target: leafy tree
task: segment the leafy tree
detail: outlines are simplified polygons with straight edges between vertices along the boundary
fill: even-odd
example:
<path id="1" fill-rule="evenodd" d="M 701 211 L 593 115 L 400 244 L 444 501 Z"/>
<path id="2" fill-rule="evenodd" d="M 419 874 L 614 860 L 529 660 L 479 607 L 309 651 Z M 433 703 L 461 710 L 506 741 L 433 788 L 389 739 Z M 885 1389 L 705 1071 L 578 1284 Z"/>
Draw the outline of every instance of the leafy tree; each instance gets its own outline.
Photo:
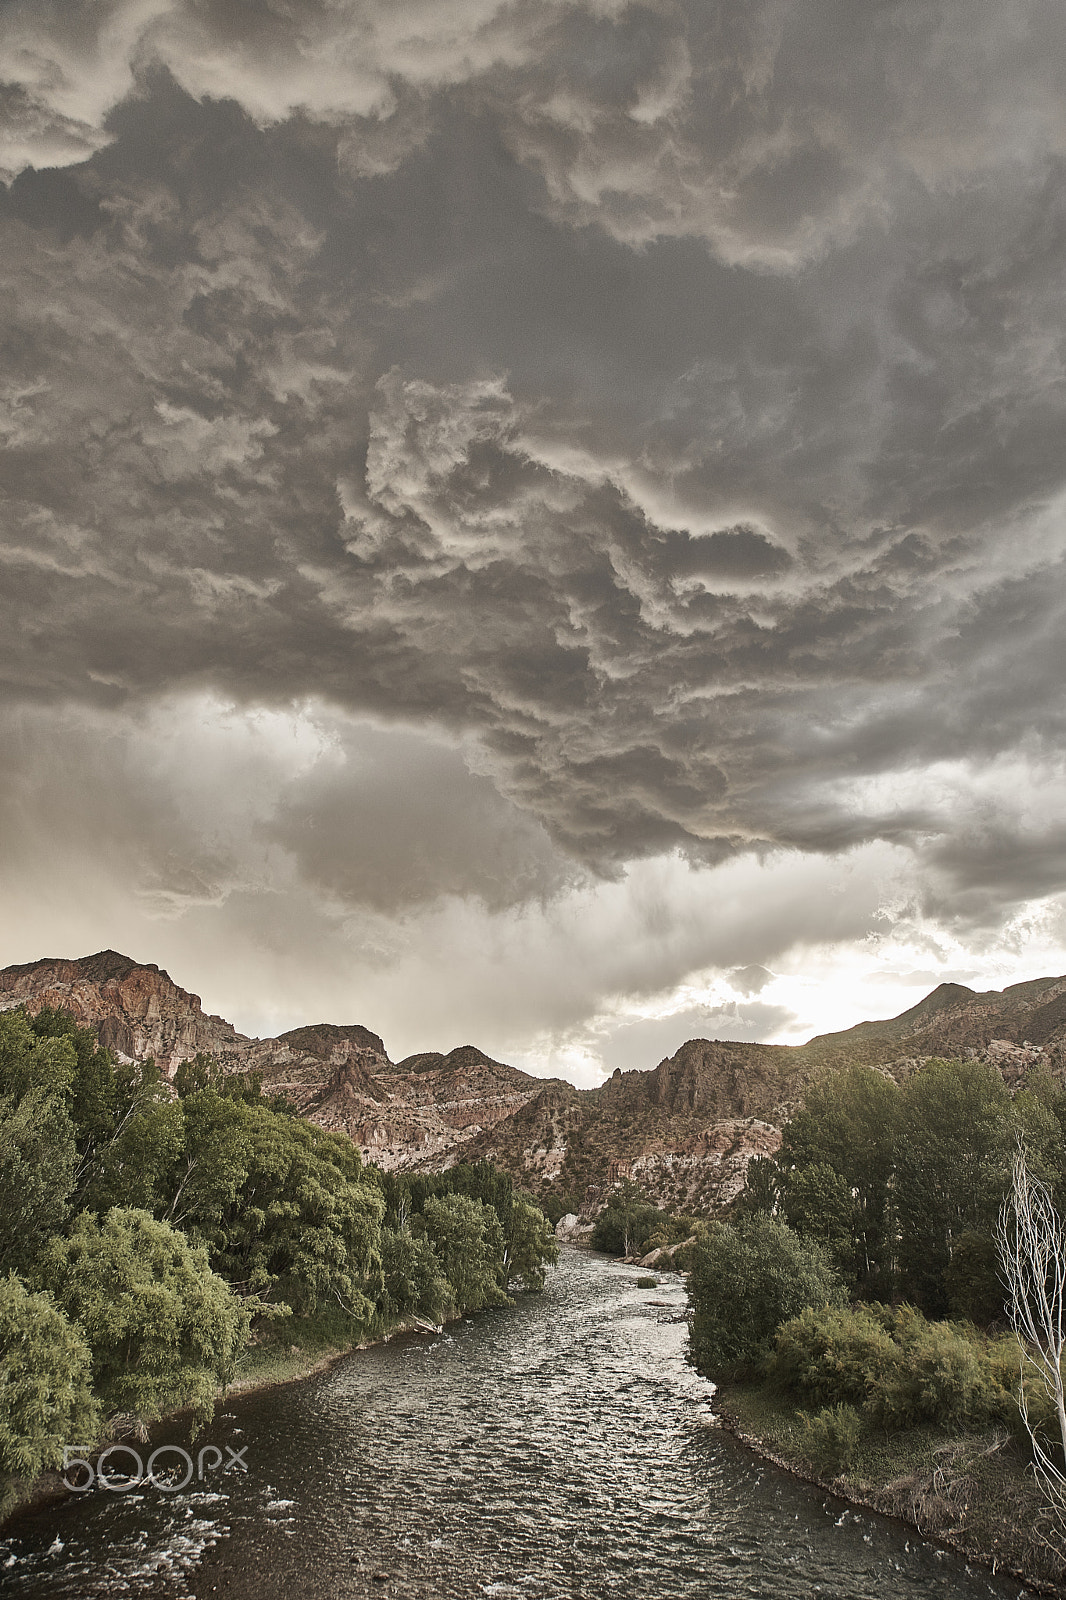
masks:
<path id="1" fill-rule="evenodd" d="M 558 1192 L 554 1190 L 544 1190 L 535 1201 L 554 1228 L 566 1214 L 577 1214 L 580 1210 L 582 1202 L 581 1197 L 573 1191 Z"/>
<path id="2" fill-rule="evenodd" d="M 801 1238 L 778 1219 L 754 1216 L 737 1225 L 713 1223 L 702 1235 L 694 1248 L 688 1295 L 695 1313 L 690 1334 L 690 1359 L 700 1372 L 720 1382 L 752 1374 L 769 1355 L 776 1328 L 808 1307 L 843 1304 L 844 1286 L 827 1252 L 818 1243 Z"/>
<path id="3" fill-rule="evenodd" d="M 651 1237 L 669 1224 L 667 1214 L 650 1202 L 636 1184 L 626 1178 L 610 1192 L 605 1206 L 596 1219 L 591 1240 L 593 1247 L 613 1255 L 643 1254 L 650 1245 Z"/>
<path id="4" fill-rule="evenodd" d="M 68 1201 L 74 1185 L 75 1151 L 72 1123 L 62 1100 L 41 1087 L 33 1087 L 17 1101 L 11 1096 L 0 1097 L 0 1271 L 30 1272 L 51 1238 L 65 1227 L 69 1213 Z"/>
<path id="5" fill-rule="evenodd" d="M 901 1095 L 897 1084 L 872 1069 L 855 1065 L 809 1089 L 803 1108 L 787 1123 L 777 1161 L 781 1211 L 795 1230 L 828 1244 L 853 1289 L 874 1296 L 888 1292 L 892 1277 L 893 1233 L 891 1199 L 895 1154 L 895 1130 L 900 1112 Z"/>
<path id="6" fill-rule="evenodd" d="M 65 1039 L 38 1039 L 23 1010 L 0 1013 L 0 1270 L 30 1271 L 42 1247 L 66 1224 L 74 1181 L 75 1157 L 74 1133 L 68 1110 L 76 1067 L 75 1051 Z"/>
<path id="7" fill-rule="evenodd" d="M 214 1268 L 239 1289 L 287 1304 L 297 1313 L 311 1312 L 324 1300 L 332 1300 L 357 1320 L 369 1320 L 383 1291 L 379 1243 L 384 1204 L 377 1186 L 363 1179 L 359 1153 L 344 1135 L 326 1133 L 301 1120 L 278 1115 L 264 1105 L 233 1104 L 239 1115 L 237 1144 L 222 1145 L 228 1134 L 224 1122 L 207 1116 L 209 1101 L 195 1101 L 206 1114 L 189 1136 L 202 1141 L 196 1148 L 226 1148 L 227 1174 L 213 1187 L 209 1163 L 198 1206 L 184 1212 L 185 1227 L 209 1244 Z"/>
<path id="8" fill-rule="evenodd" d="M 852 1282 L 856 1275 L 856 1249 L 859 1226 L 856 1203 L 844 1177 L 827 1163 L 819 1162 L 799 1169 L 790 1174 L 784 1191 L 781 1209 L 784 1219 L 795 1232 L 824 1246 L 847 1281 Z"/>
<path id="9" fill-rule="evenodd" d="M 71 1093 L 77 1066 L 77 1055 L 70 1043 L 64 1039 L 38 1038 L 24 1012 L 18 1009 L 0 1013 L 0 1093 L 17 1101 L 33 1089 L 67 1101 Z"/>
<path id="10" fill-rule="evenodd" d="M 99 1407 L 90 1390 L 90 1353 L 82 1336 L 57 1307 L 49 1293 L 31 1293 L 13 1273 L 0 1281 L 0 1442 L 0 1477 L 26 1480 L 61 1464 L 63 1447 L 71 1443 L 86 1445 L 95 1440 L 99 1427 Z M 0 1509 L 8 1497 L 0 1488 Z"/>
<path id="11" fill-rule="evenodd" d="M 453 1292 L 430 1240 L 425 1234 L 416 1236 L 408 1229 L 383 1228 L 381 1236 L 381 1253 L 384 1281 L 383 1309 L 388 1316 L 404 1318 L 419 1316 L 440 1324 L 454 1308 Z"/>
<path id="12" fill-rule="evenodd" d="M 931 1060 L 905 1083 L 896 1138 L 895 1205 L 899 1230 L 899 1257 L 905 1292 L 928 1315 L 943 1316 L 950 1308 L 948 1274 L 954 1252 L 963 1236 L 977 1233 L 991 1238 L 1000 1206 L 1008 1186 L 1014 1122 L 1010 1096 L 998 1072 L 984 1062 Z M 986 1287 L 994 1293 L 994 1270 Z"/>
<path id="13" fill-rule="evenodd" d="M 422 1211 L 422 1223 L 450 1286 L 458 1312 L 475 1311 L 491 1305 L 511 1304 L 509 1297 L 500 1286 L 504 1248 L 503 1230 L 494 1208 L 460 1193 L 428 1198 Z"/>
<path id="14" fill-rule="evenodd" d="M 248 1336 L 249 1312 L 210 1268 L 205 1250 L 191 1246 L 183 1235 L 141 1210 L 113 1208 L 103 1220 L 87 1212 L 79 1217 L 69 1238 L 54 1241 L 42 1267 L 42 1276 L 66 1314 L 80 1325 L 91 1353 L 93 1386 L 107 1411 L 129 1412 L 148 1420 L 180 1407 L 191 1406 L 198 1422 L 211 1417 L 217 1387 L 231 1379 L 236 1359 Z"/>
<path id="15" fill-rule="evenodd" d="M 186 1091 L 177 1108 L 181 1121 L 180 1149 L 164 1184 L 160 1204 L 165 1220 L 195 1233 L 197 1237 L 213 1246 L 221 1243 L 220 1229 L 224 1213 L 233 1205 L 247 1179 L 254 1146 L 252 1134 L 254 1123 L 241 1102 L 220 1094 L 214 1086 Z"/>
<path id="16" fill-rule="evenodd" d="M 734 1203 L 733 1214 L 736 1219 L 755 1214 L 772 1215 L 777 1211 L 781 1192 L 781 1175 L 778 1163 L 773 1157 L 755 1156 L 748 1163 L 745 1174 L 745 1186 Z"/>
<path id="17" fill-rule="evenodd" d="M 136 1092 L 122 1112 L 121 1120 L 105 1144 L 93 1154 L 83 1178 L 82 1203 L 101 1214 L 116 1206 L 159 1212 L 165 1209 L 170 1175 L 182 1149 L 184 1131 L 181 1107 L 162 1087 L 147 1083 Z"/>
<path id="18" fill-rule="evenodd" d="M 559 1251 L 550 1222 L 536 1206 L 516 1196 L 513 1202 L 504 1244 L 503 1263 L 503 1288 L 509 1291 L 517 1279 L 527 1291 L 543 1291 L 548 1267 L 557 1263 Z"/>

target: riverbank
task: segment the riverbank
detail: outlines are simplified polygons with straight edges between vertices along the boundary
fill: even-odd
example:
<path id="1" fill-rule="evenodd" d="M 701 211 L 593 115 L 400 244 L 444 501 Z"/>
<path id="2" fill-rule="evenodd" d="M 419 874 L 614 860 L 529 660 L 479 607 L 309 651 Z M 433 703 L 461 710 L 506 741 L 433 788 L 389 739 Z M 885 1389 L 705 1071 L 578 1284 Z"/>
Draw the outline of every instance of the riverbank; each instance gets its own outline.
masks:
<path id="1" fill-rule="evenodd" d="M 764 1385 L 735 1385 L 717 1389 L 714 1404 L 717 1424 L 762 1458 L 849 1503 L 907 1523 L 925 1539 L 952 1550 L 1000 1575 L 1009 1574 L 1039 1593 L 1061 1598 L 1066 1592 L 1066 1566 L 1050 1552 L 1040 1537 L 1043 1515 L 1040 1495 L 1020 1448 L 1003 1430 L 955 1434 L 934 1426 L 861 1439 L 848 1468 L 836 1477 L 825 1477 L 805 1449 L 800 1406 Z"/>

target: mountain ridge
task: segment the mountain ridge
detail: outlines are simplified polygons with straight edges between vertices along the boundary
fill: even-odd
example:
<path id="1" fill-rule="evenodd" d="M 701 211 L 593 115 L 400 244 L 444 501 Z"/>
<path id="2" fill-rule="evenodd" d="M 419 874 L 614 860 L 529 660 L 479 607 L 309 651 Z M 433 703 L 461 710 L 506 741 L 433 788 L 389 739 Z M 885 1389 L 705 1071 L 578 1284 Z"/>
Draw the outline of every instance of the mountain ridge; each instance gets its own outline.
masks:
<path id="1" fill-rule="evenodd" d="M 561 1194 L 590 1205 L 618 1178 L 629 1175 L 662 1202 L 703 1207 L 724 1203 L 740 1189 L 750 1157 L 776 1150 L 782 1125 L 811 1082 L 849 1061 L 862 1061 L 901 1079 L 931 1055 L 964 1054 L 989 1059 L 1012 1085 L 1037 1063 L 1061 1077 L 1066 1063 L 1066 977 L 1041 978 L 983 992 L 945 982 L 899 1016 L 868 1021 L 791 1046 L 691 1038 L 651 1069 L 615 1073 L 601 1085 L 583 1091 L 562 1079 L 542 1079 L 495 1059 L 471 1044 L 391 1061 L 381 1037 L 361 1024 L 310 1023 L 269 1039 L 250 1039 L 223 1018 L 203 1012 L 200 997 L 177 984 L 164 969 L 108 949 L 83 958 L 45 958 L 0 969 L 0 1008 L 61 1006 L 95 1029 L 100 1041 L 133 1060 L 154 1056 L 167 1077 L 199 1050 L 216 1056 L 226 1071 L 257 1071 L 267 1091 L 285 1095 L 298 1113 L 321 1126 L 348 1134 L 368 1159 L 388 1168 L 440 1168 L 460 1159 L 493 1158 L 536 1192 Z"/>

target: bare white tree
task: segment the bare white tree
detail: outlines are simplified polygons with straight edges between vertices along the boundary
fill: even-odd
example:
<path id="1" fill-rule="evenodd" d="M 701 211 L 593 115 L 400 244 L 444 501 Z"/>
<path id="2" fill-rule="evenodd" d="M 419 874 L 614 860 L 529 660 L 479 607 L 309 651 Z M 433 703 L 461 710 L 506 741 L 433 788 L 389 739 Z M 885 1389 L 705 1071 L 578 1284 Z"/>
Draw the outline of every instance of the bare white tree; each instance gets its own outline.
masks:
<path id="1" fill-rule="evenodd" d="M 1062 1366 L 1066 1329 L 1066 1223 L 1055 1208 L 1048 1187 L 1030 1172 L 1024 1150 L 1019 1149 L 1014 1157 L 1011 1188 L 1002 1207 L 996 1229 L 996 1244 L 1001 1277 L 1008 1294 L 1011 1320 L 1021 1350 L 1021 1374 L 1018 1404 L 1032 1445 L 1035 1473 L 1046 1497 L 1054 1528 L 1049 1541 L 1060 1555 L 1066 1554 L 1066 1407 Z M 1031 1395 L 1039 1387 L 1056 1412 L 1063 1454 L 1053 1454 L 1031 1414 Z"/>

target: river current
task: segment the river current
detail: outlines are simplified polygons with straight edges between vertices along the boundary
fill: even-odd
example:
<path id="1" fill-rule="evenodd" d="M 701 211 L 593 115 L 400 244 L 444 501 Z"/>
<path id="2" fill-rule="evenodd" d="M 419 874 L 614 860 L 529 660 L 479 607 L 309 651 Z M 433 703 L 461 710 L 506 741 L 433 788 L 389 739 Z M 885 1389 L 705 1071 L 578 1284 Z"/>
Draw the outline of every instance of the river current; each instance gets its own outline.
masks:
<path id="1" fill-rule="evenodd" d="M 768 1466 L 711 1424 L 711 1386 L 685 1366 L 684 1290 L 671 1276 L 654 1291 L 638 1288 L 636 1271 L 568 1249 L 543 1295 L 466 1320 L 436 1337 L 406 1337 L 347 1358 L 316 1378 L 229 1401 L 191 1453 L 206 1449 L 202 1479 L 173 1494 L 154 1487 L 87 1492 L 17 1520 L 0 1541 L 0 1592 L 24 1600 L 129 1596 L 177 1600 L 358 1600 L 368 1594 L 466 1600 L 486 1596 L 571 1600 L 837 1597 L 898 1600 L 937 1595 L 957 1600 L 1024 1595 L 1019 1585 L 973 1569 L 890 1522 L 856 1511 Z M 117 1479 L 133 1465 L 117 1456 L 110 1469 Z M 164 1437 L 188 1444 L 176 1429 Z"/>

